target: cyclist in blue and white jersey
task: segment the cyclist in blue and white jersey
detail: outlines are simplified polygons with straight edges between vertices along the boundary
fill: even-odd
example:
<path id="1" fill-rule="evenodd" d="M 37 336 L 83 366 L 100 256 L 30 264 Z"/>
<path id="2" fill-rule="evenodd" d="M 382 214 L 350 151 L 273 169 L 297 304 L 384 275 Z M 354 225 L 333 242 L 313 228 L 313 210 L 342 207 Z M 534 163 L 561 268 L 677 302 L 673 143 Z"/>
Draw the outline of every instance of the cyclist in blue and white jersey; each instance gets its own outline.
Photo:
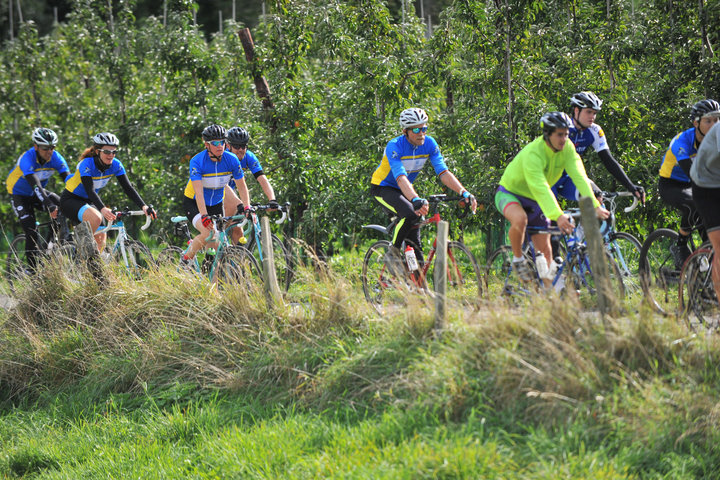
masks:
<path id="1" fill-rule="evenodd" d="M 205 149 L 194 156 L 190 161 L 189 182 L 184 193 L 183 205 L 188 219 L 199 232 L 193 239 L 186 253 L 181 260 L 181 266 L 187 267 L 198 251 L 206 245 L 206 240 L 213 227 L 211 215 L 224 215 L 223 206 L 226 188 L 231 179 L 235 180 L 240 198 L 245 206 L 246 212 L 250 207 L 250 198 L 238 157 L 232 153 L 225 151 L 226 129 L 219 125 L 214 124 L 205 128 L 202 133 Z"/>
<path id="2" fill-rule="evenodd" d="M 100 189 L 104 188 L 113 177 L 117 177 L 118 182 L 128 197 L 149 216 L 154 219 L 157 217 L 155 211 L 145 203 L 128 179 L 124 166 L 117 158 L 119 140 L 113 133 L 103 132 L 92 137 L 93 145 L 87 148 L 80 156 L 79 163 L 75 172 L 66 179 L 66 186 L 60 198 L 60 210 L 74 225 L 84 221 L 89 222 L 92 232 L 97 231 L 104 219 L 111 223 L 116 217 L 110 208 L 105 206 L 98 193 Z M 100 252 L 104 251 L 106 240 L 106 233 L 100 233 L 93 236 Z"/>
<path id="3" fill-rule="evenodd" d="M 58 136 L 53 130 L 46 128 L 37 128 L 32 133 L 33 146 L 21 155 L 6 180 L 7 191 L 11 196 L 12 209 L 19 220 L 26 237 L 25 248 L 25 254 L 30 270 L 35 271 L 39 235 L 37 229 L 35 210 L 46 209 L 53 219 L 58 218 L 60 198 L 57 194 L 44 190 L 52 176 L 56 171 L 64 181 L 69 174 L 69 168 L 63 156 L 55 150 L 58 142 Z M 61 229 L 68 228 L 61 217 L 60 222 Z"/>
<path id="4" fill-rule="evenodd" d="M 664 203 L 678 210 L 681 215 L 681 219 L 677 244 L 671 247 L 676 267 L 681 268 L 684 262 L 691 253 L 688 247 L 688 243 L 693 226 L 698 226 L 703 240 L 706 239 L 706 233 L 696 208 L 692 193 L 692 183 L 690 177 L 690 170 L 697 151 L 705 136 L 713 125 L 717 122 L 720 114 L 720 105 L 716 100 L 707 99 L 698 102 L 691 108 L 690 117 L 693 127 L 682 132 L 674 137 L 662 160 L 659 172 L 659 194 Z"/>
<path id="5" fill-rule="evenodd" d="M 391 248 L 389 252 L 393 265 L 397 265 L 402 242 L 407 238 L 418 247 L 416 253 L 419 263 L 423 263 L 419 228 L 413 228 L 429 210 L 428 201 L 420 197 L 413 186 L 414 181 L 428 160 L 443 184 L 451 190 L 461 194 L 470 205 L 473 212 L 478 208 L 475 197 L 467 191 L 453 173 L 449 171 L 435 139 L 427 134 L 428 114 L 420 108 L 410 108 L 401 112 L 399 120 L 403 134 L 390 140 L 387 145 L 380 163 L 372 175 L 370 193 L 377 201 L 400 219 L 393 233 Z"/>
<path id="6" fill-rule="evenodd" d="M 596 114 L 601 110 L 602 102 L 593 92 L 585 91 L 574 94 L 570 99 L 571 107 L 571 116 L 573 123 L 570 129 L 569 138 L 575 146 L 576 151 L 582 158 L 590 147 L 597 152 L 598 156 L 608 172 L 612 174 L 627 190 L 635 195 L 641 202 L 645 202 L 645 192 L 643 187 L 633 184 L 621 166 L 611 153 L 602 127 L 595 123 Z M 579 199 L 579 193 L 566 172 L 561 177 L 553 187 L 553 192 L 558 195 L 571 200 Z M 597 197 L 601 191 L 595 185 L 591 183 Z"/>

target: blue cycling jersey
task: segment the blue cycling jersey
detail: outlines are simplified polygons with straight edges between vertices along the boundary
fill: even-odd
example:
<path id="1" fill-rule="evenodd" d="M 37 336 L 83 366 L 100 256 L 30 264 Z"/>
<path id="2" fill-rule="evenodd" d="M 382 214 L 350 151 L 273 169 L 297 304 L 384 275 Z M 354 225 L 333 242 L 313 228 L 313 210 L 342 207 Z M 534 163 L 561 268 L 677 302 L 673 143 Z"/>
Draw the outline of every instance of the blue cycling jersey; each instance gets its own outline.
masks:
<path id="1" fill-rule="evenodd" d="M 56 171 L 59 173 L 69 172 L 69 168 L 66 161 L 63 156 L 56 151 L 54 151 L 49 161 L 42 165 L 37 160 L 38 156 L 34 146 L 21 155 L 17 161 L 15 166 L 7 178 L 6 183 L 8 193 L 14 195 L 33 196 L 33 188 L 23 176 L 35 173 L 43 188 L 48 184 L 50 178 Z"/>
<path id="2" fill-rule="evenodd" d="M 576 152 L 582 157 L 590 146 L 597 152 L 604 150 L 609 149 L 604 132 L 600 126 L 594 123 L 587 128 L 580 130 L 573 126 L 569 130 L 569 138 L 575 146 Z"/>
<path id="3" fill-rule="evenodd" d="M 244 156 L 240 161 L 241 168 L 244 170 L 250 170 L 254 175 L 258 173 L 263 171 L 262 167 L 256 155 L 252 151 L 247 150 Z M 230 180 L 229 184 L 231 188 L 235 189 L 236 187 L 234 180 Z"/>
<path id="4" fill-rule="evenodd" d="M 682 182 L 689 183 L 690 179 L 679 164 L 680 161 L 694 158 L 697 152 L 697 146 L 695 136 L 695 128 L 693 127 L 675 136 L 671 142 L 669 147 L 664 156 L 659 171 L 660 177 L 673 179 Z"/>
<path id="5" fill-rule="evenodd" d="M 437 175 L 439 175 L 448 170 L 436 141 L 431 136 L 426 136 L 424 144 L 420 146 L 411 145 L 404 134 L 391 140 L 387 145 L 380 163 L 372 175 L 371 184 L 399 188 L 397 178 L 404 174 L 412 184 L 425 164 L 429 159 Z"/>
<path id="6" fill-rule="evenodd" d="M 66 179 L 66 189 L 74 194 L 89 200 L 88 194 L 82 183 L 81 177 L 91 176 L 93 181 L 93 188 L 96 193 L 107 185 L 111 178 L 115 176 L 126 175 L 126 172 L 120 160 L 114 158 L 108 168 L 104 170 L 100 170 L 95 164 L 95 159 L 92 157 L 87 157 L 80 162 L 75 172 Z"/>
<path id="7" fill-rule="evenodd" d="M 230 182 L 231 178 L 238 179 L 244 178 L 238 157 L 232 153 L 224 151 L 219 161 L 213 161 L 210 156 L 208 150 L 204 150 L 196 155 L 190 160 L 190 179 L 184 193 L 187 198 L 195 198 L 195 193 L 192 181 L 201 179 L 203 187 L 203 195 L 206 206 L 212 206 L 222 203 L 224 198 L 224 187 Z"/>

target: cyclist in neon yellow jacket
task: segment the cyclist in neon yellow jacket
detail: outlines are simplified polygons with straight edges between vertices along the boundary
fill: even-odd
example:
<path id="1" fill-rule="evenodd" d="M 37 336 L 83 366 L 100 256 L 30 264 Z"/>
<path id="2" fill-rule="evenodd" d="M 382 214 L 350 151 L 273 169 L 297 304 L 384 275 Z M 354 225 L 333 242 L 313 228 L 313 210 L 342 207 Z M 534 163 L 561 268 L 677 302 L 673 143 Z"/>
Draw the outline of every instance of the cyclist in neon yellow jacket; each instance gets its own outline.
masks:
<path id="1" fill-rule="evenodd" d="M 544 133 L 522 149 L 508 165 L 500 181 L 495 198 L 496 207 L 511 224 L 509 236 L 513 253 L 514 266 L 521 279 L 528 281 L 532 279 L 531 269 L 525 262 L 522 253 L 522 246 L 527 226 L 549 227 L 550 220 L 556 221 L 559 228 L 566 233 L 571 233 L 574 228 L 571 217 L 563 213 L 551 189 L 565 170 L 582 195 L 592 198 L 598 218 L 608 218 L 609 212 L 600 205 L 593 193 L 581 159 L 568 137 L 572 121 L 567 114 L 560 112 L 549 112 L 544 115 L 539 122 Z M 551 259 L 550 235 L 546 234 L 535 234 L 531 239 L 537 251 L 541 252 L 546 259 Z"/>

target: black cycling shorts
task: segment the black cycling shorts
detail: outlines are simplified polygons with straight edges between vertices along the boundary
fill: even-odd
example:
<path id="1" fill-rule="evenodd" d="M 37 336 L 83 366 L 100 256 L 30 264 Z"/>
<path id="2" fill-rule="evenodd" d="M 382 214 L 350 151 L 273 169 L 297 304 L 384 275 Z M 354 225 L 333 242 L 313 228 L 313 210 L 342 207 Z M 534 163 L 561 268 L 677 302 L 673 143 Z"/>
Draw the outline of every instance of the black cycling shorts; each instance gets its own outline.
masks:
<path id="1" fill-rule="evenodd" d="M 183 208 L 190 223 L 194 226 L 193 220 L 200 214 L 195 198 L 191 199 L 185 196 L 183 198 Z M 224 215 L 223 206 L 222 202 L 215 205 L 210 206 L 206 206 L 207 211 L 209 215 Z"/>
<path id="2" fill-rule="evenodd" d="M 720 188 L 704 188 L 693 184 L 692 193 L 696 207 L 702 219 L 704 226 L 708 232 L 720 229 Z"/>

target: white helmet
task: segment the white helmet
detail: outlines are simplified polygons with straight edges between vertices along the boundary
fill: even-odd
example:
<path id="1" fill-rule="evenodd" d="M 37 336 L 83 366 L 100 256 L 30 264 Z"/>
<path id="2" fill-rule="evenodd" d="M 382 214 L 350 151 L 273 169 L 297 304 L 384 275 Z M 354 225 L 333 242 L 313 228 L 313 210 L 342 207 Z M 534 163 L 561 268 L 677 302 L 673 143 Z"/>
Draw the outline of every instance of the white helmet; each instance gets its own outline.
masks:
<path id="1" fill-rule="evenodd" d="M 417 108 L 409 108 L 402 111 L 399 119 L 400 125 L 403 130 L 413 126 L 420 125 L 427 123 L 429 118 L 427 114 L 423 109 Z"/>
<path id="2" fill-rule="evenodd" d="M 99 133 L 95 135 L 92 139 L 94 144 L 96 145 L 119 146 L 119 140 L 114 134 L 107 132 Z"/>
<path id="3" fill-rule="evenodd" d="M 57 145 L 58 141 L 57 134 L 53 130 L 46 128 L 36 128 L 32 133 L 32 139 L 34 143 L 38 145 L 53 146 Z"/>

